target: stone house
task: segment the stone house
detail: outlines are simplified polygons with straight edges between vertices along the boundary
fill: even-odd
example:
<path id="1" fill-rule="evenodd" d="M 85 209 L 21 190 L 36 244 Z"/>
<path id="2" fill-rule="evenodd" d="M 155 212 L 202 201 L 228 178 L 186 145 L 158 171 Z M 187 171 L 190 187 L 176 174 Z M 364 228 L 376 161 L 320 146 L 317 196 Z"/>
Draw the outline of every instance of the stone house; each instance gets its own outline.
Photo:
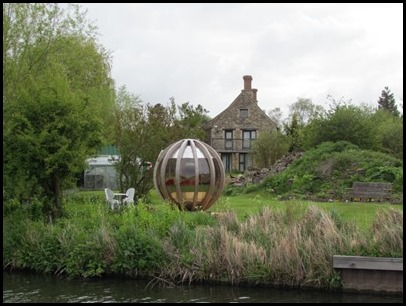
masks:
<path id="1" fill-rule="evenodd" d="M 257 89 L 252 89 L 252 75 L 243 75 L 244 84 L 244 88 L 232 103 L 223 111 L 207 123 L 203 127 L 207 133 L 208 144 L 212 146 L 219 154 L 223 162 L 224 166 L 226 172 L 233 171 L 244 171 L 254 166 L 249 154 L 253 140 L 257 139 L 260 133 L 270 132 L 277 127 L 272 119 L 268 117 L 264 111 L 258 106 L 257 95 Z"/>

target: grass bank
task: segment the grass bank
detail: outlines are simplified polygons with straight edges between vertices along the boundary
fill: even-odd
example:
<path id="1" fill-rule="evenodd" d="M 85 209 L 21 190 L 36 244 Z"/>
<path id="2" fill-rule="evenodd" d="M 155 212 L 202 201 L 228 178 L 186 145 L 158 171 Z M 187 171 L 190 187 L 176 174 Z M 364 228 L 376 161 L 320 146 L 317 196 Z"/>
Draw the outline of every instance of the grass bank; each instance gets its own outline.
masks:
<path id="1" fill-rule="evenodd" d="M 104 192 L 79 192 L 70 195 L 66 200 L 64 217 L 53 224 L 44 223 L 39 215 L 40 203 L 22 206 L 17 203 L 8 203 L 3 210 L 3 269 L 28 269 L 39 272 L 74 277 L 101 277 L 111 274 L 125 275 L 130 277 L 147 276 L 173 283 L 198 282 L 218 282 L 259 284 L 330 289 L 340 288 L 340 278 L 332 269 L 331 261 L 334 254 L 392 257 L 403 257 L 403 205 L 352 203 L 318 203 L 295 201 L 282 202 L 265 198 L 258 194 L 250 194 L 233 197 L 223 197 L 210 210 L 214 213 L 200 212 L 182 212 L 160 201 L 156 194 L 151 194 L 151 203 L 140 202 L 137 206 L 130 206 L 111 212 L 104 201 Z"/>

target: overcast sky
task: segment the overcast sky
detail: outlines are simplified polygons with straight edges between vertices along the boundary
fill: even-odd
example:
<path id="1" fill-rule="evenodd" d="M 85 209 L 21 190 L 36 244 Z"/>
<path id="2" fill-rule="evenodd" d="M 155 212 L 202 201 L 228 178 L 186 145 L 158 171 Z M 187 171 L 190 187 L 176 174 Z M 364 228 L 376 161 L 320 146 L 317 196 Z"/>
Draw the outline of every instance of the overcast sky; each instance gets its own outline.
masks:
<path id="1" fill-rule="evenodd" d="M 326 95 L 330 95 L 336 100 L 350 100 L 355 104 L 366 103 L 377 106 L 377 101 L 384 87 L 388 86 L 399 105 L 403 105 L 403 4 L 357 4 L 351 3 L 339 4 L 243 4 L 209 4 L 197 3 L 175 4 L 110 3 L 106 4 L 79 4 L 88 11 L 87 18 L 99 27 L 99 42 L 112 53 L 113 60 L 112 75 L 117 87 L 126 85 L 128 91 L 140 97 L 143 102 L 167 104 L 172 96 L 177 104 L 188 102 L 194 106 L 201 105 L 209 111 L 208 116 L 214 117 L 230 105 L 243 89 L 243 75 L 253 76 L 252 87 L 258 89 L 257 95 L 259 106 L 267 112 L 279 106 L 283 112 L 285 118 L 288 114 L 288 107 L 301 98 L 311 99 L 313 103 L 328 109 L 330 103 Z"/>

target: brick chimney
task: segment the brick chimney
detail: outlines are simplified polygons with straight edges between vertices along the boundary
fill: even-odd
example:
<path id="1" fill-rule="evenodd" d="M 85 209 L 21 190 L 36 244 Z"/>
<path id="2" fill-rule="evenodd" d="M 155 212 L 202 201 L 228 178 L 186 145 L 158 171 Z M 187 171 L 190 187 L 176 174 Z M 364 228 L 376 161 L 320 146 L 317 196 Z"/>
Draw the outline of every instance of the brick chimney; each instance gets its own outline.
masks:
<path id="1" fill-rule="evenodd" d="M 248 75 L 244 75 L 246 76 L 243 76 L 244 84 L 244 90 L 251 90 L 251 88 L 252 76 Z"/>
<path id="2" fill-rule="evenodd" d="M 244 83 L 244 87 L 243 91 L 250 95 L 254 100 L 256 103 L 257 101 L 257 89 L 253 89 L 252 86 L 252 79 L 253 79 L 251 75 L 246 75 L 244 76 L 243 77 Z"/>
<path id="3" fill-rule="evenodd" d="M 258 102 L 257 99 L 257 93 L 258 89 L 252 89 L 254 101 L 257 102 Z"/>

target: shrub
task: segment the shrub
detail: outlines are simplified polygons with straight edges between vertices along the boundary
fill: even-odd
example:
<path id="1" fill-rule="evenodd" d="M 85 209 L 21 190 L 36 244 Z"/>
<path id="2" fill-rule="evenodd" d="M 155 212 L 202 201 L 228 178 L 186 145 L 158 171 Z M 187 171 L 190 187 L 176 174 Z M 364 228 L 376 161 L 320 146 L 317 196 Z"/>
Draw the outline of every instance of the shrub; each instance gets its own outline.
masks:
<path id="1" fill-rule="evenodd" d="M 295 194 L 302 194 L 309 197 L 314 198 L 314 195 L 326 195 L 330 198 L 341 198 L 345 192 L 346 188 L 351 187 L 354 181 L 380 181 L 393 183 L 393 190 L 396 192 L 403 192 L 403 162 L 384 153 L 365 150 L 361 150 L 352 144 L 344 142 L 330 143 L 332 142 L 321 143 L 317 148 L 308 151 L 299 159 L 294 162 L 285 170 L 273 176 L 267 177 L 263 182 L 261 186 L 265 189 L 271 190 L 278 195 Z"/>

